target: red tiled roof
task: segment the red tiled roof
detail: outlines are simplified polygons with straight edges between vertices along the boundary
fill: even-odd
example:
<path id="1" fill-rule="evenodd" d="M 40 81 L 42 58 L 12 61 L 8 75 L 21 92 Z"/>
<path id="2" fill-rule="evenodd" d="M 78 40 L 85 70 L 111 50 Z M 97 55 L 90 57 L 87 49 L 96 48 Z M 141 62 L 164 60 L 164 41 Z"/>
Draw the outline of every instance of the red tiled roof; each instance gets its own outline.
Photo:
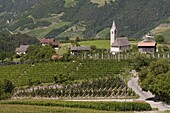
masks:
<path id="1" fill-rule="evenodd" d="M 47 38 L 44 38 L 40 40 L 40 43 L 43 44 L 52 44 L 54 46 L 58 46 L 59 45 L 58 42 L 56 42 L 52 37 L 51 39 Z"/>
<path id="2" fill-rule="evenodd" d="M 44 38 L 40 40 L 40 43 L 43 44 L 52 44 L 54 41 L 53 37 L 52 39 L 48 39 Z"/>
<path id="3" fill-rule="evenodd" d="M 150 42 L 152 41 L 148 42 L 140 42 L 139 41 L 138 46 L 156 46 L 156 42 Z"/>
<path id="4" fill-rule="evenodd" d="M 53 42 L 52 45 L 54 46 L 58 46 L 58 42 Z"/>

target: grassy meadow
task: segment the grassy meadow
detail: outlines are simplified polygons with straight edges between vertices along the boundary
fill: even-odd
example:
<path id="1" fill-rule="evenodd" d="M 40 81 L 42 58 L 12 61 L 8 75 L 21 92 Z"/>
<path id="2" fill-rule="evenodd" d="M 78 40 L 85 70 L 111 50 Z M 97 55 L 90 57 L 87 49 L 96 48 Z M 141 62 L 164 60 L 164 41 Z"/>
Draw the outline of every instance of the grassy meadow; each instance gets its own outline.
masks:
<path id="1" fill-rule="evenodd" d="M 107 111 L 113 111 L 111 112 L 120 111 L 148 111 L 152 110 L 149 104 L 148 103 L 140 102 L 79 102 L 67 101 L 49 100 L 9 100 L 5 101 L 0 101 L 0 111 L 4 110 L 11 111 L 17 111 L 15 110 L 22 111 L 27 111 L 34 112 L 35 110 L 39 112 L 44 112 L 48 111 L 49 113 L 50 109 L 52 113 L 52 110 L 57 112 L 58 109 L 61 112 L 66 112 L 66 113 L 71 111 L 71 113 L 77 111 L 85 113 L 90 112 L 94 113 L 101 112 L 107 113 Z"/>
<path id="2" fill-rule="evenodd" d="M 102 49 L 109 49 L 110 47 L 110 40 L 94 40 L 92 41 L 83 41 L 79 42 L 81 46 L 88 46 L 95 45 L 97 48 Z"/>

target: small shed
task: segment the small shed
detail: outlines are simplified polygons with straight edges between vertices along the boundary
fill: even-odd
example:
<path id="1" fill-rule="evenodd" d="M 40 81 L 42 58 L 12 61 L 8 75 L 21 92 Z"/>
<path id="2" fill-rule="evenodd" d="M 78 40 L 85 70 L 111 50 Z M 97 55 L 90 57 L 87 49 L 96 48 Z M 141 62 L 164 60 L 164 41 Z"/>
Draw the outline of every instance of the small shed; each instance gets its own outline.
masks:
<path id="1" fill-rule="evenodd" d="M 76 47 L 71 47 L 70 51 L 71 49 L 71 54 L 76 55 L 80 53 L 80 52 L 87 51 L 91 51 L 91 48 L 89 47 L 83 46 L 80 46 Z"/>

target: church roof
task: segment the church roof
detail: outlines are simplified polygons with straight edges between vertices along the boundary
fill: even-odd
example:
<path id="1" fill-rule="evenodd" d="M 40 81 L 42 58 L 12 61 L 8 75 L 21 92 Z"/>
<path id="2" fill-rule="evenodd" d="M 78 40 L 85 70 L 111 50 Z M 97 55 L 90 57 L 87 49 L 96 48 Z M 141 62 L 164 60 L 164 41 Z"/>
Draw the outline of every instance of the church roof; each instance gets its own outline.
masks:
<path id="1" fill-rule="evenodd" d="M 124 37 L 120 38 L 116 38 L 116 39 L 112 44 L 111 46 L 114 47 L 127 46 L 131 45 L 130 44 L 127 37 Z"/>

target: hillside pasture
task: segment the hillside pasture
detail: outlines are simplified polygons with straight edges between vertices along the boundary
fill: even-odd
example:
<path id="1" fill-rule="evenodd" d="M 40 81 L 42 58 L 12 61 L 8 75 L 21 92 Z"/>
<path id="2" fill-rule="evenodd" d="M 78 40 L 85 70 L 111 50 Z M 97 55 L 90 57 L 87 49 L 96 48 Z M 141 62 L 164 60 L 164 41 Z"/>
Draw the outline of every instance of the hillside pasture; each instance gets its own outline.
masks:
<path id="1" fill-rule="evenodd" d="M 155 35 L 155 36 L 160 35 L 164 36 L 165 40 L 165 42 L 166 42 L 170 43 L 170 25 L 169 24 L 165 26 L 161 26 L 161 25 L 152 30 L 151 29 L 151 33 Z"/>
<path id="2" fill-rule="evenodd" d="M 59 22 L 61 23 L 57 23 L 50 26 L 46 28 L 42 28 L 33 30 L 27 33 L 28 35 L 33 36 L 38 38 L 42 38 L 43 37 L 47 34 L 51 32 L 53 29 L 57 29 L 69 24 L 71 23 L 69 22 Z"/>
<path id="3" fill-rule="evenodd" d="M 105 28 L 105 29 L 101 31 L 96 35 L 100 36 L 98 37 L 104 39 L 108 39 L 110 37 L 107 37 L 107 35 L 110 31 L 110 28 Z"/>

